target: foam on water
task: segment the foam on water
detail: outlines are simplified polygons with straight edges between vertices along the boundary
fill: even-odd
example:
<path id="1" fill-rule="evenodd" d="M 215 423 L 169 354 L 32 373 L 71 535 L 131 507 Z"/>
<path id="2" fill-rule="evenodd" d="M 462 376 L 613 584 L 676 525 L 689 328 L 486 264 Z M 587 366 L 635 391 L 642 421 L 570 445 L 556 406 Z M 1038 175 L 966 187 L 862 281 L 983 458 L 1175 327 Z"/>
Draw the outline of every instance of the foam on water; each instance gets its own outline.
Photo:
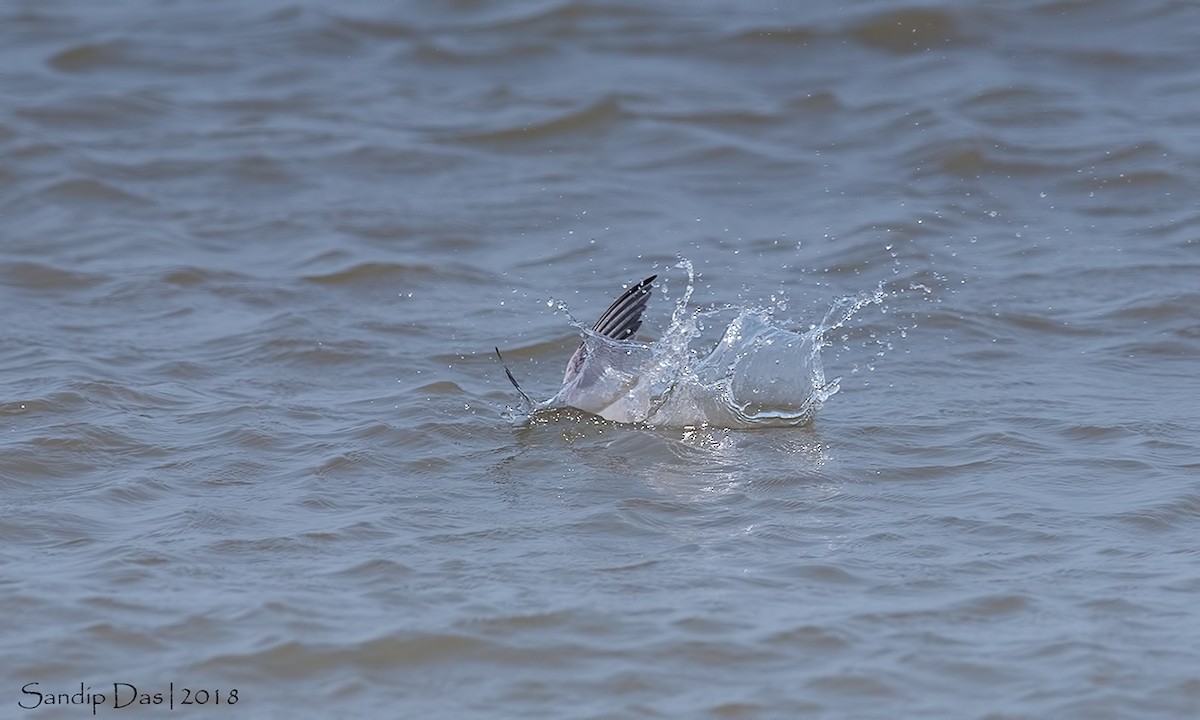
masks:
<path id="1" fill-rule="evenodd" d="M 506 409 L 504 416 L 516 425 L 552 420 L 562 408 L 602 408 L 598 414 L 617 422 L 671 427 L 708 426 L 735 428 L 798 426 L 810 422 L 821 406 L 839 390 L 839 378 L 826 380 L 821 354 L 830 332 L 841 327 L 865 306 L 882 302 L 885 295 L 882 283 L 872 291 L 835 299 L 820 322 L 805 330 L 790 328 L 770 310 L 748 305 L 703 310 L 690 304 L 695 282 L 693 266 L 684 258 L 675 266 L 686 270 L 689 282 L 675 306 L 671 321 L 661 338 L 651 343 L 618 341 L 598 334 L 572 316 L 564 303 L 557 303 L 581 332 L 587 351 L 583 369 L 547 401 Z"/>

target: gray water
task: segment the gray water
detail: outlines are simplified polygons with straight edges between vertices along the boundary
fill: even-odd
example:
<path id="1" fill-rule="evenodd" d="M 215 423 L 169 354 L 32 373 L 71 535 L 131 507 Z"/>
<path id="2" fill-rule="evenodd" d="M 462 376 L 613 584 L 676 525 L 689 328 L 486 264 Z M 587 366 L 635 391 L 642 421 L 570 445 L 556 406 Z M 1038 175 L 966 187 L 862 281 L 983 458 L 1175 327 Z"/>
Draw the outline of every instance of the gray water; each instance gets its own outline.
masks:
<path id="1" fill-rule="evenodd" d="M 70 694 L 104 695 L 96 716 L 508 718 L 1188 718 L 1200 715 L 1200 113 L 1200 7 L 1191 1 L 835 2 L 100 2 L 52 0 L 0 3 L 0 306 L 4 311 L 0 412 L 0 717 L 88 717 Z M 567 410 L 515 428 L 503 415 L 517 399 L 492 351 L 496 345 L 535 398 L 553 396 L 581 335 L 565 313 L 589 323 L 627 284 L 660 273 L 641 337 L 660 338 L 686 285 L 677 258 L 694 264 L 696 308 L 758 313 L 803 333 L 846 298 L 880 294 L 827 336 L 819 358 L 838 389 L 801 428 L 623 426 Z"/>

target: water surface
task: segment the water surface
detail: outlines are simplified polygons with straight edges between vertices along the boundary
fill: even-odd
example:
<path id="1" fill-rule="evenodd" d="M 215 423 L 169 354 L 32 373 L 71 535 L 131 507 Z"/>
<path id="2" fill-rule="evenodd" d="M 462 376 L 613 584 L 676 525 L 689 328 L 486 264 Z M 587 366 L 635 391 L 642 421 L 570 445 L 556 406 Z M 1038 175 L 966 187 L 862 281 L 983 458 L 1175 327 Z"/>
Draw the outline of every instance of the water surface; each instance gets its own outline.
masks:
<path id="1" fill-rule="evenodd" d="M 267 718 L 366 716 L 485 718 L 721 717 L 1187 718 L 1200 708 L 1200 412 L 1200 191 L 1200 67 L 1195 3 L 1102 1 L 725 3 L 447 2 L 97 3 L 57 0 L 0 7 L 0 297 L 7 324 L 0 352 L 0 594 L 0 716 L 83 717 L 87 707 L 29 705 L 28 685 L 52 693 L 197 689 L 238 691 L 237 705 L 192 712 Z M 502 415 L 515 396 L 492 352 L 496 344 L 534 398 L 552 397 L 581 335 L 557 302 L 586 325 L 629 283 L 663 273 L 642 333 L 661 339 L 687 283 L 675 262 L 691 260 L 696 308 L 750 310 L 803 334 L 843 299 L 880 293 L 824 339 L 822 371 L 839 388 L 799 427 L 624 426 L 569 411 L 515 429 Z"/>

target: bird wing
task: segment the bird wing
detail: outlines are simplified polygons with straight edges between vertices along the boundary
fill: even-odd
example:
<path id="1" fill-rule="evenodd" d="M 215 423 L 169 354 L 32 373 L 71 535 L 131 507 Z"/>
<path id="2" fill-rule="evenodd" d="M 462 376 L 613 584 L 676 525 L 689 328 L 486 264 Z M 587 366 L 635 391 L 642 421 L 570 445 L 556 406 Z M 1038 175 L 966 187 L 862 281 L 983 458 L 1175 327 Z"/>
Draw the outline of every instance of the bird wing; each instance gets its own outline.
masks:
<path id="1" fill-rule="evenodd" d="M 642 317 L 652 293 L 652 284 L 658 275 L 653 275 L 629 288 L 609 306 L 592 327 L 597 334 L 617 340 L 624 340 L 633 336 L 642 325 Z M 586 343 L 582 343 L 569 360 L 564 376 L 564 384 L 570 382 L 580 371 L 586 358 Z"/>

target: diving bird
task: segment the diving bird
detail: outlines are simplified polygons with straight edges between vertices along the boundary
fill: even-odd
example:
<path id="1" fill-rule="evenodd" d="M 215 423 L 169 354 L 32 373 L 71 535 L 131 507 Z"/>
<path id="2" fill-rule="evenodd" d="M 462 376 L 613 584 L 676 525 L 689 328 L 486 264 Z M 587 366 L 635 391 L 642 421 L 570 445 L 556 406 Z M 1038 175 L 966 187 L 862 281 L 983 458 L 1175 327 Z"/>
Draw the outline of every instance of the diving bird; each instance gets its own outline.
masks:
<path id="1" fill-rule="evenodd" d="M 633 422 L 642 414 L 631 403 L 631 394 L 639 385 L 638 367 L 645 362 L 648 348 L 631 340 L 642 325 L 642 317 L 652 293 L 652 284 L 658 275 L 652 275 L 628 289 L 614 301 L 593 325 L 567 363 L 560 391 L 548 401 L 536 405 L 522 389 L 503 360 L 497 346 L 495 350 L 508 378 L 523 399 L 527 416 L 536 408 L 568 406 L 596 414 L 617 422 Z"/>

